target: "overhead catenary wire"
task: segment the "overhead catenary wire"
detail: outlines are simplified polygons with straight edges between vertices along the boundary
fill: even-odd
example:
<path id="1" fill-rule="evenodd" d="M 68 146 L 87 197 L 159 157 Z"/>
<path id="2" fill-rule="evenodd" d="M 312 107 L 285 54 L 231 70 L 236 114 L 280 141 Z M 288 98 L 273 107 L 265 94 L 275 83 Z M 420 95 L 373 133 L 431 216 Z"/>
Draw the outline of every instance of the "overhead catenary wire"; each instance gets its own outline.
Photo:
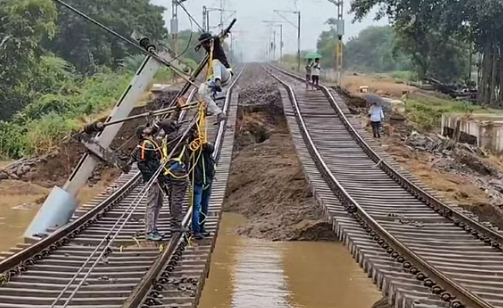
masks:
<path id="1" fill-rule="evenodd" d="M 96 247 L 79 269 L 66 285 L 55 300 L 54 300 L 50 308 L 54 308 L 73 283 L 95 255 L 101 247 L 102 249 L 100 254 L 93 263 L 79 283 L 72 292 L 63 305 L 62 308 L 66 308 L 72 300 L 75 295 L 82 286 L 91 273 L 112 244 L 119 233 L 131 217 L 141 201 L 145 196 L 160 174 L 164 169 L 169 160 L 168 158 L 160 166 L 149 181 L 146 183 L 140 192 L 130 204 L 102 240 Z M 189 126 L 184 132 L 178 142 L 170 153 L 169 158 L 173 156 L 174 151 L 179 147 L 188 134 L 192 129 L 198 119 L 198 115 L 193 117 L 193 118 Z M 116 226 L 119 224 L 126 214 L 127 214 L 119 229 L 115 230 Z M 102 248 L 102 245 L 106 242 L 108 243 Z M 113 233 L 112 239 L 109 237 Z"/>
<path id="2" fill-rule="evenodd" d="M 198 86 L 191 80 L 190 81 L 190 76 L 185 75 L 181 70 L 171 64 L 171 62 L 166 60 L 149 50 L 144 49 L 143 47 L 136 43 L 121 35 L 115 31 L 106 26 L 87 15 L 78 10 L 61 0 L 52 0 L 67 8 L 78 15 L 92 23 L 98 26 L 109 33 L 140 50 L 143 53 L 155 59 L 164 65 L 170 68 L 188 83 L 196 87 Z"/>

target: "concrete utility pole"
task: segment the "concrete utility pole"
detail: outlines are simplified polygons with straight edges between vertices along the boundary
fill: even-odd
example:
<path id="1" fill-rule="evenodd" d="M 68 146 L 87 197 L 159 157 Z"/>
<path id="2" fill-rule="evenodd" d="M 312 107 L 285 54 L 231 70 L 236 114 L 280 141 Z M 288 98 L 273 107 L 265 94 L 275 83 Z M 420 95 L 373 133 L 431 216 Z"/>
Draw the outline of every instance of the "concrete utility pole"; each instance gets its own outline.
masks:
<path id="1" fill-rule="evenodd" d="M 173 41 L 173 50 L 175 54 L 175 56 L 178 56 L 178 16 L 177 12 L 178 6 L 181 3 L 185 2 L 187 0 L 172 0 L 172 14 L 171 23 L 170 21 L 171 26 L 170 28 Z"/>
<path id="2" fill-rule="evenodd" d="M 274 10 L 275 14 L 276 13 L 283 19 L 288 23 L 295 27 L 297 30 L 297 71 L 301 72 L 300 71 L 301 63 L 301 54 L 300 56 L 301 50 L 301 42 L 300 44 L 301 38 L 301 12 L 299 11 L 290 11 L 278 10 Z M 280 13 L 282 12 L 289 13 L 298 15 L 297 16 L 297 25 L 291 22 Z"/>
<path id="3" fill-rule="evenodd" d="M 280 51 L 280 55 L 279 59 L 281 63 L 281 61 L 283 56 L 283 48 L 284 44 L 283 39 L 283 24 L 279 22 L 275 21 L 264 20 L 263 23 L 266 23 L 270 25 L 271 26 L 276 26 L 280 28 L 280 33 L 279 31 L 280 38 L 279 47 Z"/>
<path id="4" fill-rule="evenodd" d="M 343 44 L 342 40 L 344 35 L 344 27 L 345 25 L 343 17 L 343 0 L 327 0 L 337 6 L 336 33 L 337 37 L 337 41 L 335 53 L 336 60 L 335 65 L 335 69 L 337 76 L 337 83 L 341 86 L 342 78 L 342 74 L 343 68 L 342 64 L 343 50 Z"/>
<path id="5" fill-rule="evenodd" d="M 207 25 L 207 17 L 208 13 L 207 8 L 206 6 L 203 6 L 202 15 L 202 23 L 203 31 L 205 32 L 209 32 L 209 25 Z"/>

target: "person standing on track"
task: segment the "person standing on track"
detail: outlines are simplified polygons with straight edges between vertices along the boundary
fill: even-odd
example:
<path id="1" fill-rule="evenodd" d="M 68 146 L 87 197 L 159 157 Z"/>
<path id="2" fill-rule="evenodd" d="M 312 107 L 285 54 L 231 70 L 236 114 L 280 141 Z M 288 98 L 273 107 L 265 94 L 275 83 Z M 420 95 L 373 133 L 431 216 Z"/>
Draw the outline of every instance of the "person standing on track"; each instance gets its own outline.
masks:
<path id="1" fill-rule="evenodd" d="M 383 109 L 381 105 L 376 101 L 374 100 L 369 110 L 369 114 L 368 115 L 372 129 L 374 139 L 375 138 L 380 138 L 381 136 L 380 132 L 381 132 L 382 123 L 384 119 Z"/>
<path id="2" fill-rule="evenodd" d="M 319 84 L 319 79 L 321 70 L 320 59 L 318 58 L 316 58 L 312 66 L 312 73 L 311 71 L 312 76 L 313 88 L 316 89 Z"/>
<path id="3" fill-rule="evenodd" d="M 162 157 L 161 149 L 153 139 L 153 129 L 144 125 L 139 125 L 136 130 L 136 135 L 139 140 L 139 144 L 132 154 L 132 158 L 137 164 L 142 176 L 144 185 L 149 182 L 160 167 L 160 161 Z M 157 222 L 163 203 L 163 195 L 161 185 L 164 185 L 164 175 L 160 174 L 148 189 L 147 196 L 147 203 L 145 215 L 146 238 L 149 240 L 157 241 L 161 240 L 163 236 L 157 231 Z"/>
<path id="4" fill-rule="evenodd" d="M 167 158 L 170 153 L 173 153 L 166 163 L 164 171 L 165 181 L 167 188 L 167 193 L 169 198 L 170 212 L 172 217 L 171 222 L 171 232 L 183 232 L 187 231 L 182 227 L 183 211 L 183 203 L 185 199 L 188 186 L 188 168 L 187 170 L 188 162 L 188 142 L 187 138 L 183 138 L 183 133 L 179 131 L 180 126 L 172 117 L 164 120 L 154 123 L 154 129 L 163 131 L 165 135 L 162 146 L 163 157 Z M 174 114 L 176 119 L 181 109 Z"/>
<path id="5" fill-rule="evenodd" d="M 207 103 L 208 113 L 209 116 L 217 113 L 217 123 L 225 120 L 226 116 L 219 106 L 214 102 L 214 94 L 224 92 L 224 88 L 230 85 L 233 74 L 232 69 L 228 62 L 220 37 L 211 35 L 210 33 L 203 33 L 199 38 L 199 45 L 203 46 L 203 47 L 210 56 L 211 62 L 209 63 L 211 68 L 208 79 L 200 85 L 198 92 L 199 96 Z"/>
<path id="6" fill-rule="evenodd" d="M 212 184 L 215 173 L 215 162 L 213 157 L 214 147 L 211 143 L 204 143 L 201 148 L 191 153 L 191 165 L 190 170 L 192 170 L 190 176 L 193 186 L 193 199 L 192 226 L 192 230 L 194 234 L 194 239 L 199 240 L 212 235 L 205 230 L 205 223 L 208 213 L 209 201 L 211 194 Z"/>
<path id="7" fill-rule="evenodd" d="M 311 82 L 311 78 L 312 66 L 313 64 L 311 59 L 308 59 L 307 63 L 305 67 L 306 73 L 306 90 L 309 90 L 309 86 Z"/>

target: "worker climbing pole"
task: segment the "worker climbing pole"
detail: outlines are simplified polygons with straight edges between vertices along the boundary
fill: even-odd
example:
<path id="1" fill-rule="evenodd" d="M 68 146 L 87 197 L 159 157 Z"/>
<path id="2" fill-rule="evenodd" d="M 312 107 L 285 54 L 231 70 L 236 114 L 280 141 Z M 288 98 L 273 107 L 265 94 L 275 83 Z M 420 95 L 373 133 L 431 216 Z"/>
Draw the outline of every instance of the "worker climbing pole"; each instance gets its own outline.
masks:
<path id="1" fill-rule="evenodd" d="M 186 76 L 183 70 L 174 65 L 175 60 L 171 52 L 164 53 L 157 50 L 156 46 L 146 37 L 139 38 L 135 42 L 123 36 L 60 0 L 52 0 L 60 5 L 99 27 L 120 40 L 129 44 L 146 55 L 145 59 L 137 72 L 119 100 L 111 113 L 103 123 L 94 123 L 87 126 L 77 137 L 87 150 L 62 188 L 54 187 L 23 236 L 27 238 L 38 238 L 51 227 L 64 225 L 69 221 L 78 205 L 78 202 L 75 197 L 92 173 L 98 162 L 104 162 L 119 167 L 125 171 L 129 168 L 126 160 L 114 151 L 108 148 L 124 122 L 134 118 L 128 116 L 160 67 L 165 65 L 187 82 L 171 103 L 155 113 L 168 115 L 173 112 L 168 108 L 175 105 L 176 100 L 184 96 L 191 86 L 199 87 L 194 82 L 207 63 L 208 57 L 204 58 L 191 76 Z M 235 18 L 218 38 L 226 36 L 236 21 Z M 182 108 L 194 108 L 196 104 L 189 104 Z"/>

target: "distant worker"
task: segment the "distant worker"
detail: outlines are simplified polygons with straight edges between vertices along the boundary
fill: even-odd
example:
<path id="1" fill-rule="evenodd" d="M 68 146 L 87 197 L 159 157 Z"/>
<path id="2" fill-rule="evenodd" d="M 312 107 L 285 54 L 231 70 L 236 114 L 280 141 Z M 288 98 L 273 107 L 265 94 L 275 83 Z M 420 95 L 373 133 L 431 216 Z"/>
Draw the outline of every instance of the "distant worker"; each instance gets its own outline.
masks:
<path id="1" fill-rule="evenodd" d="M 155 131 L 162 130 L 165 135 L 163 139 L 162 149 L 163 155 L 167 159 L 168 155 L 172 154 L 166 163 L 164 171 L 165 181 L 169 200 L 170 212 L 172 217 L 171 222 L 171 232 L 183 232 L 185 231 L 182 225 L 183 213 L 183 203 L 185 199 L 188 186 L 188 152 L 187 148 L 189 140 L 183 137 L 183 133 L 179 131 L 180 125 L 174 120 L 169 118 L 153 124 Z M 175 115 L 178 116 L 180 109 Z"/>
<path id="2" fill-rule="evenodd" d="M 384 120 L 384 116 L 383 109 L 381 105 L 377 100 L 374 100 L 370 103 L 372 104 L 369 110 L 369 114 L 368 114 L 374 138 L 380 138 L 381 136 L 380 132 L 381 132 L 382 123 Z"/>
<path id="3" fill-rule="evenodd" d="M 318 58 L 316 58 L 312 66 L 312 70 L 311 75 L 312 73 L 312 78 L 313 86 L 317 87 L 319 84 L 319 79 L 321 70 L 320 59 Z"/>
<path id="4" fill-rule="evenodd" d="M 136 135 L 139 140 L 139 143 L 136 149 L 132 152 L 133 159 L 137 164 L 142 176 L 144 185 L 149 182 L 160 167 L 160 161 L 162 157 L 161 149 L 153 139 L 153 129 L 144 125 L 139 125 L 136 130 Z M 153 182 L 147 193 L 147 203 L 145 215 L 146 240 L 161 241 L 163 237 L 157 230 L 157 222 L 163 203 L 162 185 L 164 185 L 164 175 L 160 174 Z"/>
<path id="5" fill-rule="evenodd" d="M 311 82 L 312 76 L 311 78 L 312 66 L 313 64 L 311 59 L 308 59 L 307 63 L 305 67 L 306 73 L 306 90 L 309 90 L 309 86 Z"/>
<path id="6" fill-rule="evenodd" d="M 209 33 L 203 33 L 199 38 L 199 44 L 203 46 L 207 53 L 211 55 L 212 60 L 210 64 L 212 67 L 209 78 L 205 82 L 200 85 L 198 93 L 201 98 L 207 103 L 208 113 L 209 116 L 217 113 L 217 123 L 225 120 L 226 116 L 225 114 L 215 102 L 214 97 L 216 93 L 225 92 L 223 89 L 230 85 L 233 74 L 231 67 L 228 62 L 227 58 L 220 39 L 218 36 L 213 36 Z"/>
<path id="7" fill-rule="evenodd" d="M 215 162 L 213 157 L 214 147 L 211 143 L 204 143 L 200 149 L 192 153 L 191 167 L 189 168 L 192 170 L 190 177 L 193 184 L 193 201 L 192 230 L 196 240 L 202 239 L 211 235 L 205 228 L 205 224 L 208 213 L 209 201 L 211 194 L 212 184 L 215 173 Z"/>

